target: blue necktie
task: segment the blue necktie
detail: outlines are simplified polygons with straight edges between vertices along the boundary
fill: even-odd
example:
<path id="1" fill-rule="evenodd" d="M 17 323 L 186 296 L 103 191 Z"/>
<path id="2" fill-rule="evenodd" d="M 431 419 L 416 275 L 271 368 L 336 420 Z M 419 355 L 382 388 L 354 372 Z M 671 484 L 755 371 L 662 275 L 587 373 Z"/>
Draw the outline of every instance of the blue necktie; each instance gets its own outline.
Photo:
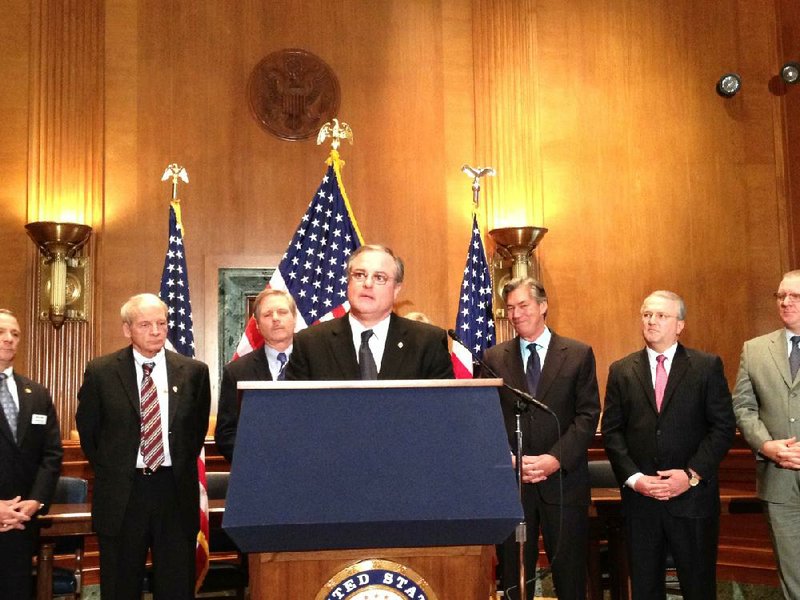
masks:
<path id="1" fill-rule="evenodd" d="M 285 370 L 288 359 L 286 353 L 281 352 L 277 354 L 277 359 L 280 364 L 279 374 L 278 372 L 277 380 L 281 381 L 285 380 Z"/>
<path id="2" fill-rule="evenodd" d="M 537 344 L 531 343 L 527 346 L 529 353 L 526 369 L 526 379 L 529 393 L 536 398 L 541 371 L 541 365 L 540 358 L 537 351 Z"/>
<path id="3" fill-rule="evenodd" d="M 9 390 L 6 382 L 7 376 L 5 373 L 0 373 L 0 403 L 2 406 L 3 410 L 14 440 L 17 441 L 17 426 L 18 408 Z"/>

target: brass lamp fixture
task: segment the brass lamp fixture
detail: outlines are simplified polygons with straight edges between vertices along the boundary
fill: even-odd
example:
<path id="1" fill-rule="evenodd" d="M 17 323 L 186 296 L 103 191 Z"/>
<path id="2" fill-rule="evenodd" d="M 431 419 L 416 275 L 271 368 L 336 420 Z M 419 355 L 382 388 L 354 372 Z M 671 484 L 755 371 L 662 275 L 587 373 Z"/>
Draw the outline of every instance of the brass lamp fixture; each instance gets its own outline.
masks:
<path id="1" fill-rule="evenodd" d="M 494 284 L 494 298 L 495 314 L 498 319 L 505 319 L 505 307 L 501 293 L 505 284 L 513 278 L 532 276 L 538 278 L 536 265 L 531 258 L 535 249 L 548 230 L 547 228 L 527 226 L 525 227 L 509 227 L 490 230 L 489 234 L 495 243 L 496 249 L 492 262 L 492 280 Z"/>
<path id="2" fill-rule="evenodd" d="M 39 319 L 50 321 L 55 329 L 59 329 L 66 320 L 86 320 L 89 308 L 89 295 L 88 258 L 75 256 L 89 239 L 92 229 L 89 225 L 72 223 L 34 222 L 25 226 L 28 234 L 42 253 L 38 271 L 39 287 L 40 292 Z"/>

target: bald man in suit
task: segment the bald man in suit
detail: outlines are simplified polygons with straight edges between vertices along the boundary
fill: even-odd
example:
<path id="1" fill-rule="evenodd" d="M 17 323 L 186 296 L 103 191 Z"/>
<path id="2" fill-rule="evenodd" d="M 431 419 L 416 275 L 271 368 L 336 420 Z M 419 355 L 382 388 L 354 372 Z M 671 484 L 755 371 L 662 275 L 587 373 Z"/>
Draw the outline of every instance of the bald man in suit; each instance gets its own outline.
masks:
<path id="1" fill-rule="evenodd" d="M 12 366 L 21 336 L 20 327 L 14 315 L 8 310 L 0 309 L 0 399 L 3 405 L 0 409 L 0 598 L 7 600 L 29 600 L 31 596 L 32 576 L 31 558 L 37 546 L 38 532 L 35 516 L 46 511 L 54 493 L 59 476 L 63 454 L 59 424 L 49 392 L 42 386 L 14 371 Z"/>
<path id="2" fill-rule="evenodd" d="M 400 317 L 392 312 L 394 303 L 402 287 L 404 268 L 403 261 L 385 246 L 365 245 L 356 250 L 347 260 L 348 282 L 347 297 L 350 303 L 350 312 L 345 316 L 307 328 L 296 335 L 292 355 L 288 364 L 286 379 L 293 380 L 447 379 L 455 377 L 448 349 L 446 333 L 438 327 Z"/>
<path id="3" fill-rule="evenodd" d="M 786 599 L 800 600 L 800 463 L 800 365 L 800 269 L 785 274 L 775 295 L 779 315 L 784 327 L 776 331 L 745 342 L 733 395 L 733 405 L 739 429 L 756 455 L 757 493 L 763 503 L 774 547 L 782 589 Z"/>

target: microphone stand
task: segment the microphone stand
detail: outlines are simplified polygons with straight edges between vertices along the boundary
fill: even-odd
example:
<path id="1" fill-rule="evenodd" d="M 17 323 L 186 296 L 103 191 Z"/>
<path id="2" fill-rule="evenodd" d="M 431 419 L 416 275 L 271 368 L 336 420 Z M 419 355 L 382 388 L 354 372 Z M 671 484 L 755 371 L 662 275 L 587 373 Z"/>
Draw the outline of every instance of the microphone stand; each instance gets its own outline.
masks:
<path id="1" fill-rule="evenodd" d="M 524 511 L 523 496 L 522 465 L 523 449 L 523 435 L 521 427 L 521 415 L 528 407 L 520 402 L 516 402 L 516 424 L 515 439 L 516 437 L 515 469 L 518 485 L 518 492 L 520 504 L 523 508 L 523 515 L 515 530 L 515 538 L 518 548 L 519 596 L 520 600 L 527 600 L 526 587 L 527 589 L 527 577 L 525 563 L 525 555 L 527 539 L 527 524 Z"/>
<path id="2" fill-rule="evenodd" d="M 532 395 L 511 386 L 503 382 L 503 386 L 513 392 L 517 398 L 515 405 L 516 421 L 516 428 L 515 471 L 518 484 L 518 491 L 520 504 L 523 508 L 523 515 L 515 530 L 515 538 L 518 548 L 519 582 L 518 583 L 520 600 L 527 600 L 527 577 L 525 565 L 525 557 L 527 541 L 527 522 L 525 517 L 523 499 L 522 462 L 523 450 L 523 435 L 521 425 L 521 415 L 531 406 L 536 406 L 557 418 L 554 412 L 545 404 L 535 399 Z M 472 354 L 473 364 L 479 366 L 491 376 L 500 379 L 495 371 L 476 355 Z M 455 341 L 467 348 L 469 347 L 461 341 L 454 330 L 450 329 L 446 333 Z"/>

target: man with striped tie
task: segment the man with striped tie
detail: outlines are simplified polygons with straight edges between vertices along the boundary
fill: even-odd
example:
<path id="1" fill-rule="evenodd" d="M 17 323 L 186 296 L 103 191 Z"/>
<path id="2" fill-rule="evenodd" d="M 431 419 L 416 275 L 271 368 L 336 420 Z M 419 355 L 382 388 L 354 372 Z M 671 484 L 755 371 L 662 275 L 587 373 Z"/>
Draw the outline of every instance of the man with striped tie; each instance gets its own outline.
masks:
<path id="1" fill-rule="evenodd" d="M 239 381 L 268 381 L 284 379 L 286 365 L 291 354 L 297 313 L 296 305 L 291 295 L 285 290 L 265 289 L 254 300 L 254 316 L 259 332 L 264 339 L 264 346 L 253 351 L 231 362 L 224 367 L 221 383 L 215 432 L 215 440 L 218 449 L 228 462 L 232 462 L 239 415 L 239 404 L 237 385 Z"/>
<path id="2" fill-rule="evenodd" d="M 148 549 L 152 553 L 154 599 L 187 600 L 194 598 L 196 537 L 199 526 L 199 496 L 197 458 L 203 446 L 207 429 L 210 405 L 209 372 L 205 364 L 165 349 L 168 320 L 167 306 L 154 294 L 139 294 L 129 299 L 121 308 L 123 335 L 131 341 L 130 346 L 93 360 L 87 366 L 79 397 L 76 421 L 82 448 L 95 473 L 92 511 L 94 531 L 99 535 L 101 594 L 104 600 L 140 599 Z"/>

